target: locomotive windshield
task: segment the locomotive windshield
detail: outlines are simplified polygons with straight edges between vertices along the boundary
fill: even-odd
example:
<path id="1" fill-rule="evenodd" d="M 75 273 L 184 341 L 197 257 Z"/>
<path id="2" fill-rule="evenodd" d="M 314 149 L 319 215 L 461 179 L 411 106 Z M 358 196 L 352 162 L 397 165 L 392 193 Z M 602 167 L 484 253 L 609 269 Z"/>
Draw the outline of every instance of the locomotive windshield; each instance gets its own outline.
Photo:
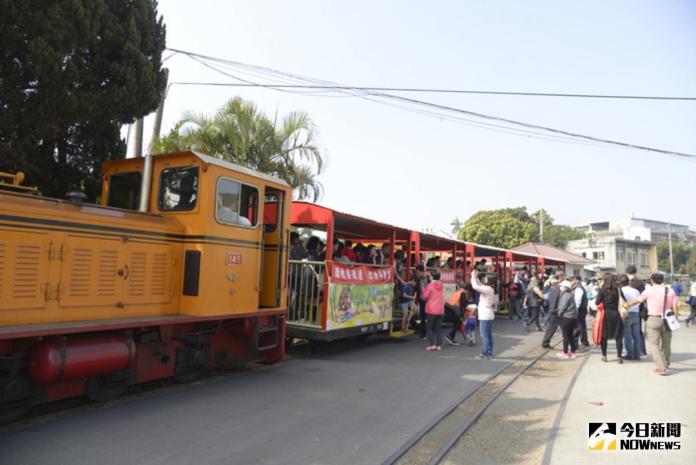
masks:
<path id="1" fill-rule="evenodd" d="M 129 172 L 125 173 L 120 173 L 109 175 L 109 183 L 108 206 L 113 207 L 132 210 L 138 210 L 140 199 L 140 192 L 142 176 L 140 172 Z"/>
<path id="2" fill-rule="evenodd" d="M 160 178 L 160 187 L 158 199 L 158 207 L 160 211 L 189 211 L 194 209 L 197 203 L 198 191 L 199 169 L 195 167 L 181 167 L 164 169 L 161 173 Z"/>
<path id="3" fill-rule="evenodd" d="M 256 226 L 258 213 L 258 189 L 254 187 L 226 178 L 220 178 L 217 185 L 216 208 L 216 218 L 218 222 L 229 225 L 248 226 Z"/>

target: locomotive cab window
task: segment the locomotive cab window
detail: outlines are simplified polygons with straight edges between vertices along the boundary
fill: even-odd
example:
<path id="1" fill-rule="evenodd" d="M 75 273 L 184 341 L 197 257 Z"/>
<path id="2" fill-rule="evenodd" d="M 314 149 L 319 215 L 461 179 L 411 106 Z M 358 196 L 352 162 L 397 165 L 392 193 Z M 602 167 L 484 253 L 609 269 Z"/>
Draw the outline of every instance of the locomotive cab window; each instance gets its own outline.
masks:
<path id="1" fill-rule="evenodd" d="M 180 167 L 164 169 L 161 173 L 160 178 L 160 187 L 158 199 L 158 207 L 160 211 L 189 211 L 194 209 L 197 203 L 198 193 L 199 169 L 195 167 Z"/>
<path id="2" fill-rule="evenodd" d="M 141 172 L 126 172 L 113 174 L 109 176 L 108 206 L 113 207 L 132 210 L 136 210 L 139 208 L 140 196 L 140 189 L 142 177 Z"/>
<path id="3" fill-rule="evenodd" d="M 216 219 L 219 223 L 238 226 L 253 227 L 257 226 L 259 192 L 257 188 L 226 178 L 220 178 L 217 183 L 216 198 Z"/>

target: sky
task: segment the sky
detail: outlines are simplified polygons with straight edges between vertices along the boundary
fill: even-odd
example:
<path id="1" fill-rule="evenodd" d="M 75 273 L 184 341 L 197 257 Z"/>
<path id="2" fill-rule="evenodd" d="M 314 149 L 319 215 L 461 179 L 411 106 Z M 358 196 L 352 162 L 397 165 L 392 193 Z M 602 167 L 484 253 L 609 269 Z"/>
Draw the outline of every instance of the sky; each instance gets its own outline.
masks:
<path id="1" fill-rule="evenodd" d="M 696 1 L 437 1 L 255 1 L 199 0 L 193 3 L 176 0 L 159 0 L 159 9 L 167 28 L 167 46 L 349 85 L 541 92 L 682 96 L 696 97 Z M 559 223 L 577 225 L 633 214 L 642 217 L 696 226 L 693 204 L 696 194 L 696 162 L 638 150 L 561 142 L 482 129 L 350 97 L 309 96 L 258 88 L 196 87 L 173 84 L 165 104 L 163 132 L 168 131 L 186 110 L 213 113 L 236 94 L 254 102 L 269 116 L 300 110 L 309 114 L 318 130 L 318 141 L 328 162 L 319 178 L 326 190 L 321 205 L 405 227 L 447 232 L 454 217 L 465 220 L 480 210 L 526 206 L 530 212 L 544 207 Z M 619 100 L 417 93 L 403 95 L 468 110 L 640 145 L 696 154 L 696 101 Z M 170 82 L 196 81 L 234 82 L 185 56 L 177 54 L 166 61 Z"/>

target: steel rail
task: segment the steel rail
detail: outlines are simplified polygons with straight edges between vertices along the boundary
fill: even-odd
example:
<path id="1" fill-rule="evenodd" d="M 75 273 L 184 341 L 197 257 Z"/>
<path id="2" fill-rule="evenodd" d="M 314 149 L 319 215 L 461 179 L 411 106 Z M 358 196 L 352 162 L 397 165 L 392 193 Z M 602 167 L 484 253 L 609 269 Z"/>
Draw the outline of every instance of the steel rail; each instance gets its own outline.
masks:
<path id="1" fill-rule="evenodd" d="M 400 459 L 422 439 L 454 411 L 475 394 L 482 390 L 493 380 L 515 363 L 523 359 L 537 348 L 536 347 L 517 357 L 486 378 L 477 388 L 461 397 L 439 414 L 429 423 L 410 438 L 398 449 L 384 461 L 381 465 L 393 465 Z M 530 361 L 507 382 L 473 415 L 459 428 L 431 458 L 427 465 L 438 465 L 453 446 L 480 417 L 501 394 L 526 371 L 552 349 L 545 349 L 539 355 Z M 561 342 L 557 341 L 553 346 L 557 346 Z"/>

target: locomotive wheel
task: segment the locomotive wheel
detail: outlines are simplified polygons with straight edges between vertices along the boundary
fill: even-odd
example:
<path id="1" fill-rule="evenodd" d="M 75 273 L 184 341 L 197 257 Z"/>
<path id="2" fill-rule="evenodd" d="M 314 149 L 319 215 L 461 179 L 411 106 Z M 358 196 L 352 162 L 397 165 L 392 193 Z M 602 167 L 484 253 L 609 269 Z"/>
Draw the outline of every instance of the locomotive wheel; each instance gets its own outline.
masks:
<path id="1" fill-rule="evenodd" d="M 0 405 L 0 425 L 4 425 L 18 420 L 27 414 L 31 407 L 31 403 L 27 401 L 20 401 L 16 402 L 8 403 Z"/>

